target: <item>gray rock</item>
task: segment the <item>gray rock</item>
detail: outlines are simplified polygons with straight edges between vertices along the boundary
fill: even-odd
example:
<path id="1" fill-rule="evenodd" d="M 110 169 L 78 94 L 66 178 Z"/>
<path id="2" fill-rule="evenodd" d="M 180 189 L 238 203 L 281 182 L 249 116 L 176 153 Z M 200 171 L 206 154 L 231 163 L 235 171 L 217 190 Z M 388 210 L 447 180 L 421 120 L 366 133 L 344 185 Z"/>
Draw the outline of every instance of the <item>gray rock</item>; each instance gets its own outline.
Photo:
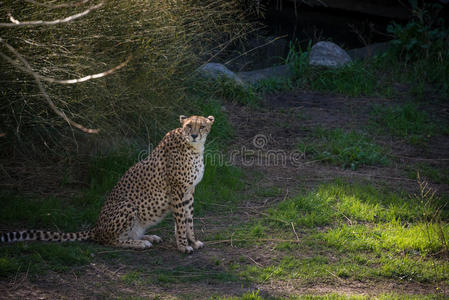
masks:
<path id="1" fill-rule="evenodd" d="M 309 63 L 310 65 L 332 67 L 340 67 L 352 61 L 350 56 L 340 47 L 334 43 L 325 41 L 322 41 L 317 43 L 311 48 L 310 53 L 310 58 Z"/>
<path id="2" fill-rule="evenodd" d="M 276 77 L 279 78 L 289 78 L 293 75 L 288 65 L 280 65 L 276 66 L 247 72 L 240 72 L 236 74 L 246 83 L 250 83 L 253 84 L 260 80 Z"/>
<path id="3" fill-rule="evenodd" d="M 198 69 L 201 75 L 207 78 L 216 79 L 221 78 L 219 77 L 224 77 L 234 81 L 235 83 L 239 85 L 243 85 L 244 83 L 243 82 L 237 75 L 222 64 L 218 63 L 207 63 Z"/>

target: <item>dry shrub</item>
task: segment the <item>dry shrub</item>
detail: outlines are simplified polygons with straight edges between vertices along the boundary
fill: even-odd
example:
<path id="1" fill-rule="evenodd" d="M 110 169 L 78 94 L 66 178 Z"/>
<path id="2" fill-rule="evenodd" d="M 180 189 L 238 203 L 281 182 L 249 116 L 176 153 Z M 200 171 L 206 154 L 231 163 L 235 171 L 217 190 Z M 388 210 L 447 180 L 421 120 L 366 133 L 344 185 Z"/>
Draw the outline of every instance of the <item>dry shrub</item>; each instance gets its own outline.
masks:
<path id="1" fill-rule="evenodd" d="M 36 158 L 55 156 L 63 157 L 92 144 L 86 141 L 103 142 L 114 136 L 116 140 L 139 138 L 155 143 L 170 128 L 176 124 L 177 116 L 189 105 L 186 101 L 184 90 L 186 80 L 201 63 L 226 53 L 230 46 L 241 41 L 253 27 L 246 19 L 241 2 L 237 0 L 199 0 L 195 1 L 145 0 L 108 0 L 103 7 L 84 17 L 65 24 L 14 28 L 0 28 L 0 36 L 21 53 L 38 73 L 45 76 L 61 79 L 77 78 L 107 70 L 123 62 L 130 54 L 133 58 L 126 67 L 109 76 L 73 85 L 44 84 L 48 93 L 59 109 L 65 112 L 69 118 L 87 127 L 100 129 L 100 135 L 90 136 L 72 128 L 48 107 L 31 76 L 21 71 L 0 58 L 1 77 L 0 82 L 0 133 L 7 134 L 0 139 L 2 157 L 26 156 Z M 1 22 L 8 23 L 7 12 L 20 21 L 37 20 L 51 20 L 75 14 L 101 1 L 90 1 L 80 6 L 54 8 L 23 1 L 2 1 L 0 8 Z M 0 52 L 14 58 L 13 54 L 2 46 Z M 69 2 L 65 1 L 42 2 L 54 5 Z"/>

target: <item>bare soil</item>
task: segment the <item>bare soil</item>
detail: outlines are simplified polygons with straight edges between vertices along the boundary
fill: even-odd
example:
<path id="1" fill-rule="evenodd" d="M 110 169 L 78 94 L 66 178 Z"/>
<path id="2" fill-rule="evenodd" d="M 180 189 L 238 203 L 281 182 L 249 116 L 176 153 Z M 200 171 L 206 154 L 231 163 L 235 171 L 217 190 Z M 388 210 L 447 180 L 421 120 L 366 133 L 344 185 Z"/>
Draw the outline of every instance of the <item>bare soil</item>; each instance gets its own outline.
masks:
<path id="1" fill-rule="evenodd" d="M 265 97 L 263 105 L 257 109 L 227 104 L 223 107 L 237 133 L 229 153 L 236 153 L 231 157 L 234 164 L 246 170 L 248 174 L 255 171 L 265 175 L 256 183 L 256 187 L 277 187 L 283 192 L 275 197 L 254 197 L 241 203 L 237 209 L 224 213 L 213 212 L 195 220 L 196 232 L 200 239 L 214 233 L 218 233 L 258 217 L 268 207 L 296 193 L 303 188 L 310 189 L 324 182 L 344 178 L 349 181 L 364 181 L 398 190 L 416 191 L 416 182 L 408 177 L 406 167 L 411 164 L 424 161 L 445 168 L 449 167 L 449 136 L 440 136 L 432 139 L 425 149 L 416 148 L 397 138 L 378 137 L 377 141 L 389 147 L 395 160 L 391 165 L 383 167 L 363 167 L 354 171 L 312 160 L 307 157 L 294 155 L 296 145 L 315 125 L 330 128 L 342 127 L 349 129 L 358 129 L 368 126 L 369 106 L 374 103 L 389 103 L 394 101 L 377 98 L 354 98 L 308 91 L 292 91 Z M 449 293 L 449 287 L 397 280 L 357 281 L 336 277 L 332 280 L 307 281 L 270 279 L 261 284 L 236 280 L 231 277 L 215 277 L 221 274 L 230 275 L 229 265 L 234 262 L 253 264 L 261 267 L 266 266 L 278 258 L 271 256 L 275 243 L 268 241 L 262 246 L 239 248 L 230 241 L 206 242 L 206 247 L 189 256 L 177 253 L 172 229 L 163 229 L 157 233 L 163 237 L 164 242 L 147 251 L 132 251 L 112 248 L 96 253 L 92 264 L 62 273 L 51 272 L 34 278 L 22 273 L 9 280 L 0 282 L 0 298 L 9 299 L 93 299 L 130 298 L 135 297 L 165 299 L 179 298 L 196 299 L 206 299 L 212 296 L 225 296 L 240 295 L 249 289 L 260 290 L 261 296 L 288 296 L 304 294 L 322 294 L 326 293 L 376 295 L 382 293 L 418 294 Z M 198 272 L 172 273 L 169 281 L 151 280 L 152 271 L 159 270 L 175 271 L 182 267 L 202 270 Z M 425 109 L 434 112 L 437 118 L 447 119 L 448 106 L 438 103 Z M 449 189 L 446 184 L 434 184 L 441 194 L 447 193 Z M 139 280 L 126 280 L 126 275 L 138 271 Z M 279 159 L 268 156 L 273 152 L 286 154 Z M 104 257 L 114 252 L 121 257 L 116 260 Z M 298 253 L 306 257 L 314 253 Z"/>

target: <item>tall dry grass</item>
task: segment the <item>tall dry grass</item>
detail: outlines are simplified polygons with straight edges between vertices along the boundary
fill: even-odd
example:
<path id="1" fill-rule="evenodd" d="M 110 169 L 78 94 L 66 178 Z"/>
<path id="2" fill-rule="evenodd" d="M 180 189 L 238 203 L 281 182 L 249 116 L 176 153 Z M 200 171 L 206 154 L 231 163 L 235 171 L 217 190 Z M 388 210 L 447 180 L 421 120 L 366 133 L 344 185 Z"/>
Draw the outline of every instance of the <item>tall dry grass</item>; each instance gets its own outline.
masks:
<path id="1" fill-rule="evenodd" d="M 109 76 L 74 85 L 63 85 L 44 83 L 47 92 L 58 108 L 66 113 L 69 118 L 88 127 L 101 129 L 99 135 L 89 136 L 71 127 L 50 109 L 40 93 L 32 77 L 0 58 L 0 133 L 7 134 L 0 138 L 1 157 L 8 158 L 23 156 L 38 159 L 45 157 L 62 157 L 77 152 L 92 141 L 97 144 L 113 138 L 117 140 L 140 138 L 154 143 L 170 128 L 175 126 L 178 114 L 193 108 L 186 102 L 185 83 L 196 67 L 210 59 L 216 59 L 226 53 L 231 46 L 239 44 L 253 27 L 246 19 L 242 0 L 199 0 L 195 1 L 141 0 L 122 1 L 118 0 L 106 0 L 104 6 L 84 17 L 65 24 L 14 28 L 0 28 L 0 36 L 21 53 L 40 75 L 61 79 L 76 78 L 110 69 L 124 61 L 132 54 L 132 59 L 126 67 Z M 0 22 L 9 22 L 6 14 L 11 13 L 17 20 L 52 20 L 80 12 L 101 1 L 89 1 L 79 6 L 54 8 L 24 1 L 2 1 L 0 8 Z M 0 52 L 15 57 L 4 47 L 0 47 Z M 50 5 L 77 2 L 55 1 Z"/>

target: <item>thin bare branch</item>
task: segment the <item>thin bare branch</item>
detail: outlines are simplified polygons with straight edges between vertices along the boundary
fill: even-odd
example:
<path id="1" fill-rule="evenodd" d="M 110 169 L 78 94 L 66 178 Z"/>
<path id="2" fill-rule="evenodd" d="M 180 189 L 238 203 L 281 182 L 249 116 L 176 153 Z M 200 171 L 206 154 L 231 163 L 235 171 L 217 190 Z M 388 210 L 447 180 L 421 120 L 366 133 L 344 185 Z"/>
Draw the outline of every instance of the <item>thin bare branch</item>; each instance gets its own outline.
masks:
<path id="1" fill-rule="evenodd" d="M 22 66 L 13 59 L 4 54 L 0 52 L 0 56 L 5 59 L 5 60 L 19 69 L 30 74 L 34 76 L 38 76 L 41 80 L 46 81 L 51 83 L 66 84 L 75 84 L 87 81 L 91 79 L 95 79 L 103 77 L 109 75 L 122 68 L 128 64 L 132 57 L 130 56 L 122 63 L 111 69 L 100 73 L 88 75 L 81 78 L 65 80 L 54 79 L 54 78 L 43 76 L 29 69 Z"/>
<path id="2" fill-rule="evenodd" d="M 44 3 L 32 0 L 26 0 L 24 1 L 38 6 L 42 6 L 55 9 L 58 8 L 72 7 L 76 7 L 80 6 L 89 2 L 91 0 L 84 0 L 77 2 L 67 3 L 57 4 L 53 5 L 48 3 Z"/>
<path id="3" fill-rule="evenodd" d="M 298 242 L 300 239 L 295 229 L 293 222 L 290 222 L 291 225 L 294 233 Z"/>
<path id="4" fill-rule="evenodd" d="M 34 26 L 49 25 L 53 25 L 70 22 L 76 19 L 80 18 L 101 7 L 105 4 L 102 2 L 96 5 L 95 5 L 80 13 L 66 17 L 67 18 L 53 20 L 49 21 L 38 20 L 36 21 L 24 21 L 22 22 L 16 19 L 11 15 L 9 13 L 9 16 L 11 23 L 0 23 L 0 27 L 15 27 Z"/>
<path id="5" fill-rule="evenodd" d="M 0 37 L 0 42 L 4 45 L 22 62 L 29 72 L 34 78 L 36 83 L 37 84 L 42 95 L 45 99 L 49 105 L 52 110 L 59 116 L 72 126 L 79 129 L 84 132 L 89 133 L 98 133 L 100 129 L 93 129 L 87 128 L 80 124 L 68 118 L 66 114 L 62 111 L 58 109 L 58 108 L 51 99 L 45 90 L 42 84 L 40 79 L 32 69 L 28 62 L 19 52 Z"/>

